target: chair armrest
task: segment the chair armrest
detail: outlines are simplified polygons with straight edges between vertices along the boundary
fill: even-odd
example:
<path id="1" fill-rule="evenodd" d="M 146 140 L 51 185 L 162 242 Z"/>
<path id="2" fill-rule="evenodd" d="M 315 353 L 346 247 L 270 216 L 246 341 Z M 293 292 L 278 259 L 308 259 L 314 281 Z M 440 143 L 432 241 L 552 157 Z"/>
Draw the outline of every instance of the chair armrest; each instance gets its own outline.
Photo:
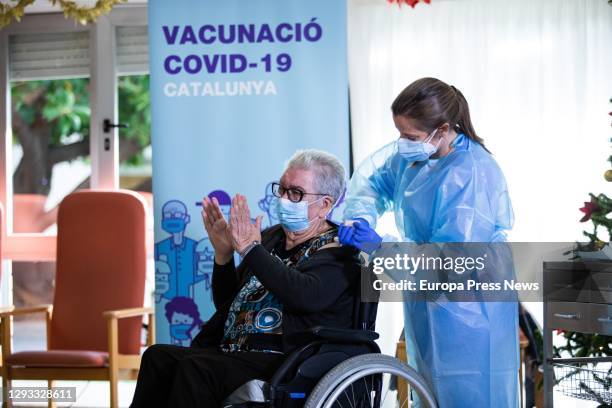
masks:
<path id="1" fill-rule="evenodd" d="M 146 346 L 150 346 L 154 344 L 155 328 L 155 313 L 153 307 L 143 308 L 133 308 L 114 310 L 103 312 L 103 316 L 107 319 L 108 335 L 109 355 L 113 356 L 118 353 L 118 319 L 136 317 L 145 315 L 149 315 L 149 324 L 147 328 L 147 337 Z"/>
<path id="2" fill-rule="evenodd" d="M 272 400 L 274 397 L 274 390 L 299 361 L 303 360 L 305 356 L 309 354 L 313 348 L 322 345 L 331 343 L 375 345 L 374 341 L 379 337 L 378 333 L 371 331 L 351 329 L 343 329 L 319 326 L 315 326 L 303 331 L 292 334 L 291 338 L 295 337 L 300 338 L 304 345 L 291 352 L 269 381 Z"/>
<path id="3" fill-rule="evenodd" d="M 131 308 L 127 309 L 122 309 L 103 312 L 103 316 L 108 319 L 112 318 L 117 319 L 134 317 L 141 316 L 147 314 L 154 314 L 154 308 Z"/>
<path id="4" fill-rule="evenodd" d="M 50 334 L 50 324 L 52 316 L 53 306 L 54 305 L 47 304 L 30 307 L 20 308 L 16 309 L 11 307 L 11 308 L 2 309 L 0 313 L 0 339 L 2 354 L 2 365 L 5 366 L 5 358 L 12 353 L 12 316 L 23 315 L 38 313 L 45 313 L 47 349 L 49 348 Z"/>
<path id="5" fill-rule="evenodd" d="M 306 336 L 310 336 L 316 339 L 334 342 L 351 343 L 364 343 L 371 342 L 379 338 L 379 334 L 376 332 L 367 330 L 347 329 L 319 326 L 315 326 L 303 332 Z"/>
<path id="6" fill-rule="evenodd" d="M 4 310 L 0 312 L 0 318 L 11 316 L 22 315 L 37 313 L 42 313 L 44 312 L 50 314 L 52 313 L 53 305 L 47 304 L 45 305 L 41 305 L 37 306 L 12 309 Z"/>
<path id="7" fill-rule="evenodd" d="M 294 367 L 297 362 L 303 360 L 305 355 L 309 353 L 315 347 L 325 343 L 320 340 L 315 340 L 304 345 L 291 352 L 287 358 L 283 362 L 280 367 L 276 370 L 269 382 L 270 386 L 270 396 L 273 401 L 273 395 L 275 387 L 277 387 L 290 370 Z"/>

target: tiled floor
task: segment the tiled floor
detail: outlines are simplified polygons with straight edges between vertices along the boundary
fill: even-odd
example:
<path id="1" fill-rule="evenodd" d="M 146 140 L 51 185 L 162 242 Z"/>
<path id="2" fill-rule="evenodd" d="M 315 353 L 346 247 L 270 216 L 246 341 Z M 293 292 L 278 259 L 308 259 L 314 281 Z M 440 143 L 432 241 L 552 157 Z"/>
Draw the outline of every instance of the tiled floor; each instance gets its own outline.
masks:
<path id="1" fill-rule="evenodd" d="M 68 404 L 56 404 L 60 407 L 96 408 L 109 406 L 109 386 L 107 382 L 93 381 L 88 382 L 70 381 L 58 381 L 55 386 L 62 387 L 76 387 L 77 395 L 77 402 Z M 14 351 L 33 350 L 41 350 L 45 348 L 46 339 L 44 321 L 19 321 L 15 323 L 14 338 Z M 597 407 L 596 403 L 577 400 L 555 393 L 555 408 L 584 408 Z M 120 407 L 129 407 L 135 387 L 135 381 L 120 381 L 119 386 L 119 401 Z M 13 386 L 46 386 L 46 381 L 14 381 Z M 20 404 L 15 407 L 46 407 L 46 404 Z"/>

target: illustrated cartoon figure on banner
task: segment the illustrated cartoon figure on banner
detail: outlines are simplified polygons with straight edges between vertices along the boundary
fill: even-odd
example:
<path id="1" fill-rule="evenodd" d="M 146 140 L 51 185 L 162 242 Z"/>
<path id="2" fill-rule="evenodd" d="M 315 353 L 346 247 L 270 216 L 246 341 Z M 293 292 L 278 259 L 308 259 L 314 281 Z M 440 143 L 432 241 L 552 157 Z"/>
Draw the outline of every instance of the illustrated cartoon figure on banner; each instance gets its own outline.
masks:
<path id="1" fill-rule="evenodd" d="M 196 245 L 196 241 L 184 235 L 186 227 L 190 220 L 185 204 L 178 200 L 169 200 L 163 205 L 161 226 L 164 231 L 171 235 L 169 237 L 155 244 L 155 259 L 160 260 L 164 259 L 170 268 L 169 279 L 169 287 L 163 296 L 168 299 L 172 299 L 176 296 L 189 296 L 191 291 L 191 286 L 198 281 L 205 279 L 205 275 L 198 275 L 196 267 L 197 262 L 195 249 Z"/>
<path id="2" fill-rule="evenodd" d="M 155 303 L 159 303 L 161 299 L 169 289 L 170 285 L 169 280 L 171 272 L 170 266 L 168 264 L 166 255 L 161 255 L 159 259 L 155 261 L 155 288 L 154 293 Z"/>
<path id="3" fill-rule="evenodd" d="M 218 202 L 222 212 L 227 220 L 229 220 L 229 217 L 231 205 L 231 198 L 229 194 L 223 190 L 214 190 L 208 194 L 208 198 L 212 200 L 216 198 Z"/>
<path id="4" fill-rule="evenodd" d="M 276 198 L 272 192 L 272 186 L 273 182 L 269 182 L 265 188 L 264 197 L 258 201 L 258 206 L 263 212 L 267 214 L 267 225 L 262 225 L 262 228 L 266 228 L 275 225 L 279 223 L 277 216 L 272 209 L 272 203 Z"/>
<path id="5" fill-rule="evenodd" d="M 199 331 L 199 328 L 203 322 L 201 321 L 197 306 L 191 298 L 179 296 L 174 298 L 168 303 L 165 306 L 166 317 L 169 323 L 171 343 L 176 345 L 187 346 L 191 345 L 192 336 Z"/>
<path id="6" fill-rule="evenodd" d="M 214 314 L 215 310 L 212 298 L 211 284 L 214 261 L 214 250 L 209 239 L 206 237 L 199 241 L 196 246 L 197 272 L 198 278 L 204 278 L 197 282 L 192 286 L 191 297 L 197 305 L 201 318 L 205 320 Z"/>
<path id="7" fill-rule="evenodd" d="M 214 190 L 208 194 L 208 198 L 212 200 L 216 198 L 218 202 L 222 212 L 227 221 L 229 217 L 231 205 L 231 197 L 226 191 L 222 190 Z M 250 221 L 255 222 L 255 218 L 252 218 Z M 201 201 L 200 203 L 196 203 L 196 205 L 201 206 Z"/>
<path id="8" fill-rule="evenodd" d="M 202 276 L 204 281 L 206 290 L 210 290 L 211 284 L 211 276 L 214 264 L 214 250 L 208 238 L 204 238 L 198 242 L 195 249 L 197 262 L 197 275 Z"/>

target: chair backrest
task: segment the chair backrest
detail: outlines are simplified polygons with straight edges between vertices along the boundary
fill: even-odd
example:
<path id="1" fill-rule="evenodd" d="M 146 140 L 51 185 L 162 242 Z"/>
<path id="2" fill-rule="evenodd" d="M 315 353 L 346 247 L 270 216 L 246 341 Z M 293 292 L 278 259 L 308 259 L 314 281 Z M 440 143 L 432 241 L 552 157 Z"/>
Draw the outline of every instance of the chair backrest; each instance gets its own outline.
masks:
<path id="1" fill-rule="evenodd" d="M 54 306 L 49 343 L 49 349 L 94 350 L 107 351 L 107 324 L 102 312 L 143 306 L 146 263 L 145 216 L 145 202 L 137 194 L 127 191 L 82 190 L 67 196 L 60 205 L 58 219 L 57 254 Z M 125 354 L 138 354 L 140 349 L 142 317 L 119 320 L 119 352 Z"/>

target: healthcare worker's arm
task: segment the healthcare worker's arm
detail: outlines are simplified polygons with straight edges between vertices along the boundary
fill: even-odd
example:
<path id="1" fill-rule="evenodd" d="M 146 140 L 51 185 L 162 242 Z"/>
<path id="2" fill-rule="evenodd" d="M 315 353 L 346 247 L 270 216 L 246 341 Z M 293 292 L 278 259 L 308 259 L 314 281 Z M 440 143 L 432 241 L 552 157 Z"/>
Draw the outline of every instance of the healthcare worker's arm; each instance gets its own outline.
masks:
<path id="1" fill-rule="evenodd" d="M 359 279 L 360 267 L 355 250 L 349 247 L 337 247 L 320 249 L 301 265 L 300 269 L 287 266 L 277 258 L 273 256 L 261 245 L 257 245 L 245 256 L 244 260 L 262 284 L 280 300 L 284 307 L 301 312 L 312 313 L 324 310 L 334 304 L 343 292 Z"/>
<path id="2" fill-rule="evenodd" d="M 432 235 L 428 242 L 488 242 L 504 240 L 506 230 L 512 228 L 513 218 L 512 209 L 505 181 L 501 172 L 497 166 L 489 167 L 475 165 L 470 152 L 466 152 L 456 159 L 456 161 L 441 184 L 436 194 L 436 208 L 434 209 Z"/>
<path id="3" fill-rule="evenodd" d="M 405 166 L 397 151 L 397 142 L 393 141 L 375 152 L 363 161 L 355 171 L 352 176 L 348 186 L 345 201 L 344 220 L 353 220 L 359 218 L 366 220 L 372 228 L 376 227 L 377 218 L 385 212 L 392 209 L 392 202 L 396 178 L 400 176 Z"/>

